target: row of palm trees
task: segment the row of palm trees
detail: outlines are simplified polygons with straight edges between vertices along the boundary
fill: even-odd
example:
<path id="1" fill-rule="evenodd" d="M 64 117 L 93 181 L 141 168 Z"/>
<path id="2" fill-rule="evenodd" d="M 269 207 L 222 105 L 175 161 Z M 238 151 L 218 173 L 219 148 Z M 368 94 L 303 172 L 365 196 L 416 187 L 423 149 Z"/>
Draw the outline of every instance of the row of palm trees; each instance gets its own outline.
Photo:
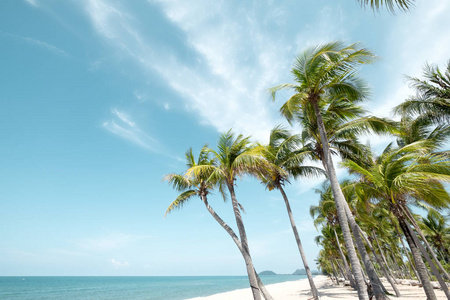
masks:
<path id="1" fill-rule="evenodd" d="M 270 89 L 273 100 L 279 90 L 289 89 L 295 92 L 279 109 L 289 123 L 301 125 L 302 132 L 294 135 L 281 126 L 272 129 L 268 145 L 251 143 L 250 138 L 228 132 L 221 135 L 216 150 L 204 145 L 196 160 L 191 149 L 186 153 L 187 169 L 183 174 L 169 174 L 164 177 L 180 194 L 168 208 L 166 214 L 182 206 L 191 198 L 198 196 L 212 216 L 230 235 L 243 257 L 254 299 L 271 298 L 254 269 L 241 212 L 242 207 L 235 195 L 235 181 L 244 176 L 254 176 L 270 190 L 279 190 L 283 197 L 296 241 L 309 281 L 314 299 L 318 299 L 317 291 L 303 249 L 284 187 L 291 179 L 324 174 L 329 182 L 320 193 L 320 203 L 311 210 L 317 225 L 322 225 L 322 237 L 318 239 L 324 248 L 320 253 L 318 261 L 322 270 L 335 275 L 340 271 L 357 290 L 360 299 L 369 299 L 368 283 L 376 299 L 386 299 L 386 290 L 379 278 L 380 268 L 398 293 L 394 280 L 398 274 L 389 269 L 394 261 L 404 267 L 402 254 L 391 257 L 374 248 L 374 240 L 380 248 L 384 244 L 377 239 L 394 237 L 403 241 L 399 235 L 378 235 L 379 220 L 391 220 L 387 227 L 397 226 L 406 238 L 411 254 L 410 268 L 414 265 L 429 300 L 435 298 L 425 264 L 422 260 L 418 238 L 414 232 L 422 232 L 409 209 L 408 203 L 426 203 L 436 209 L 447 207 L 450 200 L 442 182 L 450 180 L 449 152 L 437 152 L 448 136 L 450 62 L 446 75 L 441 74 L 436 67 L 430 66 L 429 71 L 438 77 L 424 81 L 413 79 L 421 98 L 410 99 L 396 109 L 403 117 L 400 123 L 369 115 L 359 104 L 367 99 L 368 87 L 357 75 L 359 65 L 373 63 L 375 56 L 357 44 L 346 46 L 337 41 L 308 49 L 298 57 L 292 70 L 294 83 L 280 85 Z M 208 193 L 216 188 L 225 199 L 230 196 L 237 227 L 238 235 L 219 217 L 208 202 Z M 389 145 L 378 158 L 369 149 L 358 140 L 358 135 L 371 133 L 398 135 L 398 147 Z M 338 182 L 332 155 L 338 155 L 355 180 L 342 183 Z M 439 248 L 438 255 L 445 256 L 448 251 L 444 239 L 436 234 L 431 252 Z M 320 161 L 324 169 L 306 165 L 311 161 Z M 427 84 L 436 88 L 431 92 L 421 85 Z M 400 253 L 409 255 L 404 248 L 397 247 Z M 433 270 L 434 262 L 427 262 Z M 343 237 L 344 245 L 339 242 Z"/>
<path id="2" fill-rule="evenodd" d="M 449 300 L 450 294 L 444 279 L 450 279 L 436 254 L 440 255 L 442 261 L 448 262 L 448 248 L 450 244 L 449 229 L 438 210 L 448 208 L 450 198 L 442 182 L 449 181 L 450 169 L 449 154 L 448 150 L 440 151 L 450 136 L 450 61 L 444 74 L 435 66 L 426 65 L 424 69 L 425 80 L 410 77 L 410 82 L 418 93 L 394 109 L 402 118 L 394 133 L 397 137 L 397 146 L 388 145 L 379 157 L 366 150 L 365 159 L 344 157 L 342 165 L 353 175 L 353 180 L 341 183 L 340 187 L 346 196 L 346 201 L 352 209 L 347 213 L 353 215 L 358 221 L 357 228 L 351 228 L 358 244 L 358 231 L 362 235 L 374 258 L 374 263 L 389 281 L 397 295 L 400 295 L 395 285 L 395 277 L 389 268 L 393 265 L 398 271 L 395 275 L 399 276 L 401 269 L 399 264 L 404 264 L 403 257 L 410 258 L 409 266 L 422 284 L 428 299 L 436 299 L 429 277 L 429 267 Z M 336 221 L 338 206 L 332 200 L 333 187 L 327 186 L 320 191 L 321 201 L 319 205 L 311 208 L 311 214 L 315 219 L 316 224 L 322 224 L 322 235 L 317 240 L 324 248 L 320 254 L 318 262 L 322 267 L 326 266 L 328 273 L 337 275 L 339 271 L 348 279 L 349 275 L 346 259 L 342 252 L 334 249 L 341 249 L 336 227 L 344 233 L 346 228 Z M 430 210 L 427 218 L 415 217 L 410 210 L 409 205 L 419 205 Z M 393 255 L 389 265 L 377 237 L 385 235 L 389 251 Z M 364 262 L 376 298 L 382 299 L 383 294 L 375 291 L 377 287 L 369 273 L 370 266 Z M 406 250 L 400 231 L 403 233 L 410 250 Z M 346 243 L 349 257 L 354 249 Z M 364 250 L 358 247 L 362 260 L 364 261 Z M 341 265 L 334 264 L 333 259 L 341 260 Z M 374 249 L 372 241 L 376 241 L 378 249 Z M 427 236 L 434 246 L 429 245 Z M 422 260 L 422 256 L 426 259 L 426 263 Z M 430 235 L 425 235 L 422 229 Z M 399 244 L 403 246 L 402 253 Z"/>

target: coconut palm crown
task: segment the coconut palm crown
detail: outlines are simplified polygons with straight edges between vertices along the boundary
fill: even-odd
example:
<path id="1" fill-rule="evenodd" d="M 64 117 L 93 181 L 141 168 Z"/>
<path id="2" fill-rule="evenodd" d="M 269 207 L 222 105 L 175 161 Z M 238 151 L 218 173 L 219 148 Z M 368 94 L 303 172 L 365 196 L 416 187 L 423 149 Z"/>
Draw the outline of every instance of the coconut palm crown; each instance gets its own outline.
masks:
<path id="1" fill-rule="evenodd" d="M 203 201 L 208 194 L 218 183 L 211 181 L 210 175 L 206 171 L 196 176 L 186 176 L 186 174 L 178 174 L 172 173 L 164 176 L 163 181 L 167 181 L 173 188 L 181 193 L 169 206 L 166 211 L 165 215 L 170 214 L 173 210 L 182 208 L 192 197 L 196 196 L 200 197 Z M 191 147 L 185 154 L 186 163 L 188 170 L 196 166 L 207 165 L 211 165 L 214 161 L 208 157 L 207 144 L 201 150 L 197 161 L 196 161 Z"/>

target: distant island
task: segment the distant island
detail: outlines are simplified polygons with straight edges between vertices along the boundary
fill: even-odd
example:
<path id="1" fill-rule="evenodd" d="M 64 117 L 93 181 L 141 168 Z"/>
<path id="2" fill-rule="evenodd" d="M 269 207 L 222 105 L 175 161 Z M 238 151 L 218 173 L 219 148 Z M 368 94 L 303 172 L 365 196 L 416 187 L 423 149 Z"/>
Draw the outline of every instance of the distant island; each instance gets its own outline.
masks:
<path id="1" fill-rule="evenodd" d="M 306 270 L 304 269 L 298 269 L 293 273 L 291 274 L 293 275 L 306 275 Z"/>
<path id="2" fill-rule="evenodd" d="M 306 275 L 306 270 L 304 269 L 298 269 L 291 275 Z M 313 275 L 318 275 L 320 274 L 319 271 L 315 270 L 312 270 L 311 273 Z"/>
<path id="3" fill-rule="evenodd" d="M 268 270 L 264 271 L 263 271 L 258 274 L 261 275 L 279 275 L 274 272 L 269 270 Z"/>
<path id="4" fill-rule="evenodd" d="M 294 273 L 290 274 L 278 274 L 274 272 L 269 270 L 263 271 L 257 274 L 260 275 L 306 275 L 306 270 L 304 269 L 297 269 Z M 311 271 L 312 275 L 317 275 L 321 274 L 316 270 L 312 270 L 314 271 Z"/>

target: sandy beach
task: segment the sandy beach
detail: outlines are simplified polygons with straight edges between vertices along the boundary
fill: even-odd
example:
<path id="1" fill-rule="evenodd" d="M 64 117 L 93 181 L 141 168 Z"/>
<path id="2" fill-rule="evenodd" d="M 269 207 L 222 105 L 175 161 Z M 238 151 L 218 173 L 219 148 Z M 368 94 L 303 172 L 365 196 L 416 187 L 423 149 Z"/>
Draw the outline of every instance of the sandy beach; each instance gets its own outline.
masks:
<path id="1" fill-rule="evenodd" d="M 269 292 L 275 300 L 311 299 L 311 295 L 307 278 L 302 280 L 266 285 Z M 335 286 L 328 277 L 321 275 L 314 277 L 314 281 L 319 292 L 319 297 L 324 300 L 329 299 L 336 299 L 349 300 L 358 299 L 356 291 L 346 286 Z M 206 297 L 200 297 L 189 299 L 190 300 L 233 300 L 237 299 L 242 300 L 253 300 L 250 289 L 242 289 L 213 295 Z M 399 284 L 398 287 L 402 296 L 398 298 L 394 296 L 390 296 L 391 299 L 405 300 L 409 299 L 422 300 L 426 299 L 423 289 L 417 286 L 413 286 L 405 283 L 406 284 Z M 441 289 L 435 289 L 437 299 L 446 299 L 445 295 Z M 388 282 L 382 281 L 388 291 L 392 294 L 394 293 Z"/>

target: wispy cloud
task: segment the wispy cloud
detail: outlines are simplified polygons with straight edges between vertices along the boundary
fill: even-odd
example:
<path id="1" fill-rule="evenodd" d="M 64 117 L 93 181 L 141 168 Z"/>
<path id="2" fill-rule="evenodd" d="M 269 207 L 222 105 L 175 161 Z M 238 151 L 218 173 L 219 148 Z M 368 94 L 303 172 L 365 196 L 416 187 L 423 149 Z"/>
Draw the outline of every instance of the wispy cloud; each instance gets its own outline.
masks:
<path id="1" fill-rule="evenodd" d="M 128 114 L 115 108 L 111 110 L 112 115 L 112 119 L 104 122 L 102 126 L 107 130 L 112 133 L 130 141 L 135 144 L 149 150 L 156 151 L 160 148 L 160 143 L 155 139 L 150 136 L 141 129 L 131 118 Z"/>
<path id="2" fill-rule="evenodd" d="M 151 6 L 159 6 L 170 24 L 185 34 L 181 36 L 186 51 L 192 52 L 192 59 L 187 63 L 184 57 L 180 57 L 180 52 L 166 44 L 168 39 L 160 39 L 157 43 L 149 42 L 149 36 L 138 28 L 139 19 L 127 8 L 105 0 L 89 0 L 87 8 L 88 14 L 99 35 L 108 40 L 115 51 L 132 59 L 148 72 L 156 72 L 186 103 L 186 109 L 199 115 L 202 124 L 210 125 L 222 132 L 231 128 L 246 135 L 252 135 L 256 140 L 267 141 L 267 132 L 276 124 L 282 122 L 276 111 L 280 104 L 271 104 L 267 91 L 270 87 L 290 79 L 289 70 L 296 52 L 305 47 L 305 41 L 318 36 L 324 37 L 324 33 L 330 32 L 330 28 L 336 28 L 330 35 L 336 33 L 342 35 L 342 26 L 327 26 L 334 22 L 328 19 L 333 10 L 327 7 L 319 14 L 321 27 L 306 27 L 297 29 L 297 47 L 293 46 L 294 42 L 279 31 L 271 29 L 287 26 L 287 20 L 294 17 L 287 6 L 269 1 L 265 2 L 266 10 L 259 10 L 257 6 L 250 4 L 235 5 L 229 1 L 192 1 L 172 0 L 166 1 L 156 0 L 148 1 Z M 163 106 L 169 108 L 170 102 Z"/>
<path id="3" fill-rule="evenodd" d="M 22 37 L 22 39 L 29 43 L 37 46 L 47 50 L 56 54 L 64 56 L 68 56 L 68 53 L 62 49 L 48 43 L 35 39 L 34 39 L 27 37 Z"/>
<path id="4" fill-rule="evenodd" d="M 276 113 L 271 109 L 266 89 L 278 81 L 279 70 L 288 67 L 290 63 L 280 65 L 280 58 L 286 58 L 288 49 L 275 45 L 269 36 L 265 36 L 254 18 L 245 11 L 239 11 L 237 15 L 227 14 L 233 6 L 224 2 L 210 2 L 205 6 L 205 2 L 164 1 L 158 2 L 169 21 L 178 27 L 186 34 L 186 48 L 193 49 L 198 58 L 193 67 L 180 59 L 174 51 L 167 47 L 162 47 L 165 41 L 157 44 L 146 42 L 146 35 L 140 32 L 132 15 L 124 8 L 102 0 L 90 0 L 88 4 L 88 13 L 97 32 L 111 43 L 115 50 L 131 58 L 148 72 L 157 72 L 188 104 L 188 109 L 198 113 L 203 123 L 214 126 L 220 131 L 225 131 L 232 127 L 241 132 L 254 135 L 257 139 L 266 139 L 267 131 L 277 122 Z M 282 17 L 282 11 L 278 8 L 277 15 Z M 165 109 L 169 108 L 171 103 L 165 103 Z"/>
<path id="5" fill-rule="evenodd" d="M 112 263 L 114 267 L 118 268 L 119 267 L 128 267 L 130 266 L 128 262 L 124 261 L 126 262 L 122 262 L 115 260 L 117 259 L 112 258 L 114 259 L 111 259 L 111 263 Z"/>
<path id="6" fill-rule="evenodd" d="M 89 238 L 80 240 L 75 242 L 80 248 L 87 250 L 102 251 L 106 251 L 124 247 L 133 243 L 140 240 L 151 238 L 151 236 L 137 236 L 126 234 L 121 233 L 117 234 L 112 234 L 107 236 L 94 238 Z"/>
<path id="7" fill-rule="evenodd" d="M 38 7 L 37 1 L 35 0 L 26 0 L 24 1 L 31 5 L 35 7 Z"/>
<path id="8" fill-rule="evenodd" d="M 29 44 L 51 52 L 57 55 L 64 56 L 70 56 L 67 52 L 62 49 L 55 46 L 46 42 L 36 39 L 28 37 L 9 33 L 5 33 L 1 31 L 0 32 L 1 35 L 6 36 L 23 41 Z"/>

